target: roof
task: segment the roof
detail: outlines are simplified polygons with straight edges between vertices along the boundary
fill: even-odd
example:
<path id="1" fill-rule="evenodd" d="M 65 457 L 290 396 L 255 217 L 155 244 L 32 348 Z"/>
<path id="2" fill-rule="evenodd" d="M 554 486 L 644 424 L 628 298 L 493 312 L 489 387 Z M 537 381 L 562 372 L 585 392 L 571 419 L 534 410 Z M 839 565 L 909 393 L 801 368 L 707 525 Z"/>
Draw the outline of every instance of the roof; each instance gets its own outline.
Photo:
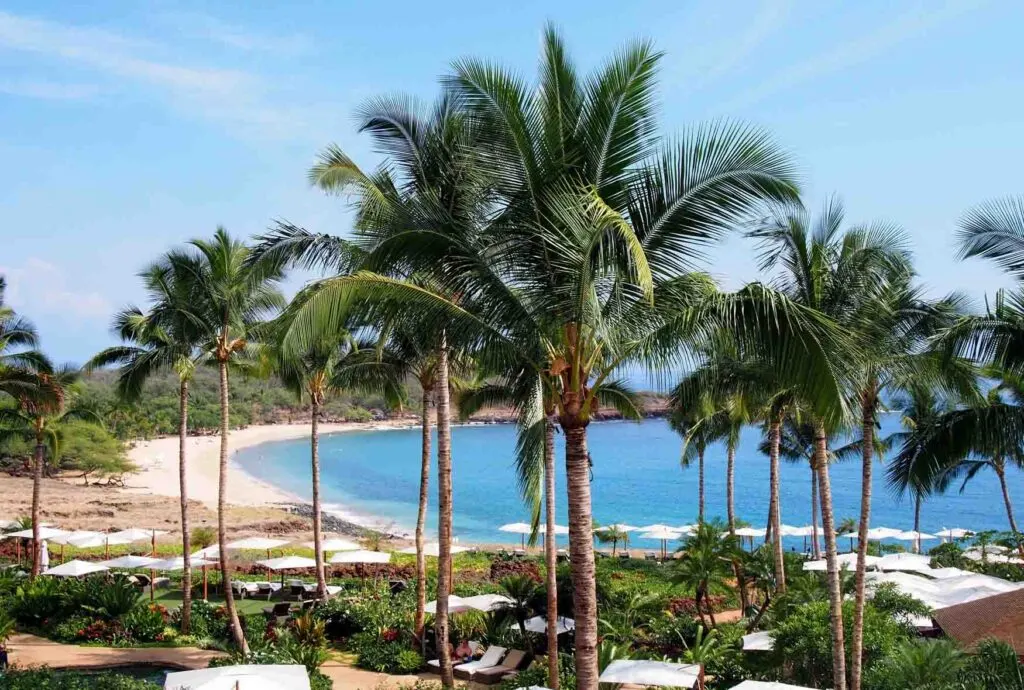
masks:
<path id="1" fill-rule="evenodd" d="M 969 650 L 982 640 L 988 638 L 995 638 L 1012 646 L 1018 655 L 1024 655 L 1024 589 L 1015 590 L 943 608 L 934 612 L 933 616 L 944 633 L 959 642 Z"/>

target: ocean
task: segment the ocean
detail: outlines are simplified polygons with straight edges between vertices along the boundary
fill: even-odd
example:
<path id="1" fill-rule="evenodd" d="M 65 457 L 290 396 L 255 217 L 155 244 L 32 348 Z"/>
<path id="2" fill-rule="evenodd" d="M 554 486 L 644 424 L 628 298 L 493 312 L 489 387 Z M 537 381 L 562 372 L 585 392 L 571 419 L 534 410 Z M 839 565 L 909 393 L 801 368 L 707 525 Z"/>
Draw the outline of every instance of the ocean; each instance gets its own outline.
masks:
<path id="1" fill-rule="evenodd" d="M 592 423 L 588 429 L 588 441 L 593 463 L 592 497 L 594 518 L 604 524 L 618 523 L 679 525 L 694 522 L 697 514 L 697 468 L 680 469 L 681 440 L 662 419 Z M 399 532 L 411 532 L 416 520 L 420 450 L 420 429 L 334 433 L 321 438 L 322 490 L 325 506 L 368 517 Z M 513 462 L 515 429 L 512 425 L 472 425 L 453 428 L 454 534 L 462 543 L 516 543 L 520 537 L 498 531 L 501 524 L 528 520 L 528 512 L 518 492 Z M 922 507 L 922 531 L 933 533 L 943 528 L 1009 529 L 997 477 L 984 471 L 968 485 L 966 491 L 927 498 Z M 310 497 L 309 440 L 303 439 L 267 443 L 238 451 L 233 458 L 245 471 L 306 500 Z M 735 497 L 737 517 L 759 527 L 765 524 L 768 505 L 768 458 L 757 450 L 761 429 L 748 428 L 743 434 L 736 461 Z M 781 474 L 782 522 L 797 526 L 810 524 L 810 471 L 807 463 L 782 463 Z M 872 525 L 908 530 L 913 528 L 913 501 L 894 497 L 885 482 L 885 462 L 875 462 Z M 830 467 L 836 521 L 859 515 L 861 467 L 858 459 Z M 726 456 L 724 446 L 715 445 L 706 453 L 706 515 L 725 519 Z M 558 462 L 557 493 L 559 524 L 566 524 L 563 438 L 557 435 Z M 436 529 L 436 465 L 431 475 L 429 528 Z M 1010 493 L 1024 502 L 1024 483 L 1019 472 L 1011 470 Z M 898 416 L 885 415 L 880 433 L 889 434 L 898 427 Z M 633 539 L 632 549 L 656 548 L 659 543 Z M 800 538 L 786 546 L 800 548 Z"/>

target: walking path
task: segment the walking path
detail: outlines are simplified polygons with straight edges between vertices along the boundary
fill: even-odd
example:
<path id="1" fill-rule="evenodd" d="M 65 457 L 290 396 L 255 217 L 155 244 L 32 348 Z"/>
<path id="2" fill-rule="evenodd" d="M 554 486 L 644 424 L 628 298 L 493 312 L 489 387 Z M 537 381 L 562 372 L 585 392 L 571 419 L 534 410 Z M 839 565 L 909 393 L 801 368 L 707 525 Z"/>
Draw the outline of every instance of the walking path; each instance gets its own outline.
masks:
<path id="1" fill-rule="evenodd" d="M 15 634 L 8 642 L 11 664 L 20 667 L 43 666 L 66 668 L 98 668 L 124 665 L 147 664 L 176 667 L 186 670 L 206 668 L 212 659 L 224 654 L 220 652 L 188 647 L 138 648 L 119 648 L 66 645 L 28 634 Z"/>

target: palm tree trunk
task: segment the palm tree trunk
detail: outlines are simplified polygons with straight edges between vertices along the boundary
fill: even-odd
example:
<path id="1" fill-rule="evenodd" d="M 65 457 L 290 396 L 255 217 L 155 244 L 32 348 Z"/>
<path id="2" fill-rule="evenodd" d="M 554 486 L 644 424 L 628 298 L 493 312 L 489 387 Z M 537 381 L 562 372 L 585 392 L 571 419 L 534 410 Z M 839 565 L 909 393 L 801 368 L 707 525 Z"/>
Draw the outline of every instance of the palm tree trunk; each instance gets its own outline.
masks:
<path id="1" fill-rule="evenodd" d="M 448 645 L 449 636 L 448 598 L 451 591 L 452 489 L 451 435 L 450 422 L 450 393 L 448 379 L 448 353 L 445 335 L 442 334 L 437 367 L 436 400 L 438 436 L 438 514 L 439 547 L 435 626 L 436 638 L 440 663 L 441 679 L 443 687 L 454 687 L 454 680 L 451 659 Z"/>
<path id="2" fill-rule="evenodd" d="M 549 416 L 545 418 L 545 434 L 544 457 L 546 528 L 545 547 L 547 606 L 548 687 L 552 690 L 559 690 L 558 637 L 557 633 L 558 613 L 557 582 L 557 547 L 555 531 L 555 433 L 554 420 Z"/>
<path id="3" fill-rule="evenodd" d="M 429 410 L 431 390 L 427 387 L 423 387 L 423 397 L 421 405 L 421 467 L 418 511 L 415 532 L 416 560 L 416 591 L 417 601 L 414 622 L 414 635 L 422 643 L 424 639 L 426 592 L 426 562 L 424 550 L 424 536 L 427 513 L 431 452 L 431 428 Z"/>
<path id="4" fill-rule="evenodd" d="M 43 473 L 43 467 L 45 460 L 45 447 L 43 438 L 41 433 L 37 434 L 34 456 L 32 502 L 31 512 L 33 537 L 32 542 L 33 553 L 31 575 L 33 579 L 41 573 L 41 559 L 42 543 L 40 537 L 40 519 L 41 485 Z"/>
<path id="5" fill-rule="evenodd" d="M 226 535 L 226 495 L 228 475 L 229 428 L 229 406 L 227 361 L 219 361 L 221 422 L 221 436 L 219 466 L 218 511 L 218 549 L 226 609 L 228 613 L 231 631 L 236 645 L 244 654 L 248 654 L 249 650 L 241 626 L 236 607 L 231 582 L 230 567 L 228 551 L 224 546 L 227 542 Z"/>
<path id="6" fill-rule="evenodd" d="M 707 629 L 707 625 L 705 619 L 702 606 L 702 591 L 700 587 L 698 587 L 695 592 L 694 602 L 696 610 L 698 614 L 700 624 L 702 628 Z"/>
<path id="7" fill-rule="evenodd" d="M 825 539 L 827 570 L 827 583 L 829 595 L 833 666 L 833 690 L 846 690 L 845 650 L 840 575 L 837 559 L 837 548 L 827 454 L 827 435 L 823 425 L 819 423 L 815 428 L 814 451 L 814 461 L 817 474 L 821 500 L 822 524 Z"/>
<path id="8" fill-rule="evenodd" d="M 698 517 L 698 522 L 703 523 L 705 512 L 705 450 L 702 445 L 698 451 L 699 494 Z"/>
<path id="9" fill-rule="evenodd" d="M 186 458 L 187 442 L 188 407 L 188 380 L 183 378 L 180 381 L 179 420 L 179 484 L 183 556 L 182 586 L 181 632 L 185 635 L 189 634 L 191 619 L 191 586 L 190 529 L 188 515 L 187 462 Z"/>
<path id="10" fill-rule="evenodd" d="M 735 537 L 735 515 L 734 494 L 736 443 L 731 440 L 727 443 L 727 517 L 729 534 Z M 744 615 L 749 604 L 742 567 L 739 561 L 733 560 L 733 568 L 740 599 L 740 608 Z"/>
<path id="11" fill-rule="evenodd" d="M 915 492 L 914 532 L 918 535 L 914 543 L 914 553 L 920 553 L 921 549 L 920 526 L 920 520 L 922 501 L 922 496 L 920 492 Z"/>
<path id="12" fill-rule="evenodd" d="M 1019 534 L 1016 523 L 1012 504 L 1005 476 L 1005 469 L 996 466 L 996 472 L 999 479 L 1010 528 L 1015 535 Z"/>
<path id="13" fill-rule="evenodd" d="M 780 479 L 780 444 L 782 416 L 778 414 L 771 422 L 769 431 L 770 453 L 770 491 L 772 539 L 776 585 L 778 591 L 783 594 L 786 590 L 784 557 L 781 532 Z"/>
<path id="14" fill-rule="evenodd" d="M 863 624 L 866 595 L 865 578 L 868 541 L 867 536 L 870 520 L 872 485 L 872 471 L 874 435 L 874 394 L 873 389 L 862 394 L 862 471 L 861 508 L 858 535 L 858 552 L 855 573 L 854 615 L 851 646 L 850 690 L 860 690 L 862 670 Z"/>
<path id="15" fill-rule="evenodd" d="M 570 539 L 570 554 L 575 620 L 575 662 L 577 678 L 577 690 L 596 690 L 598 685 L 597 628 L 597 608 L 595 578 L 595 568 L 592 538 L 593 525 L 589 471 L 590 465 L 586 434 L 586 421 L 567 416 L 560 421 L 565 435 L 568 504 Z"/>
<path id="16" fill-rule="evenodd" d="M 818 481 L 812 462 L 811 469 L 811 506 L 812 528 L 812 557 L 815 561 L 820 559 L 820 548 L 818 522 L 819 507 L 818 506 Z"/>
<path id="17" fill-rule="evenodd" d="M 313 536 L 315 553 L 317 588 L 317 596 L 322 601 L 326 601 L 327 595 L 327 588 L 324 558 L 322 547 L 322 511 L 320 491 L 319 429 L 320 403 L 316 396 L 311 396 L 311 462 L 312 484 Z"/>

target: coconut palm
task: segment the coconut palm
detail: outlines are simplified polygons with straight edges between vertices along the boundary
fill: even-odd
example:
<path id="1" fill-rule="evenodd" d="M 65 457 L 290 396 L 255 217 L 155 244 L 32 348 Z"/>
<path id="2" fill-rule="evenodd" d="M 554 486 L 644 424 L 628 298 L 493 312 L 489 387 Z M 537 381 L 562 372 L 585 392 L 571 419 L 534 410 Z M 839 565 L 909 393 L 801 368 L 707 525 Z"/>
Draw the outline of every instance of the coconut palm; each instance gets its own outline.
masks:
<path id="1" fill-rule="evenodd" d="M 31 515 L 33 535 L 33 557 L 31 575 L 33 579 L 40 574 L 42 541 L 39 537 L 42 479 L 48 454 L 50 462 L 56 462 L 60 457 L 62 437 L 66 423 L 77 421 L 101 424 L 100 419 L 92 409 L 75 405 L 73 385 L 80 377 L 80 370 L 69 365 L 56 367 L 42 354 L 36 353 L 31 367 L 23 370 L 23 379 L 32 383 L 17 388 L 16 406 L 12 408 L 0 408 L 0 443 L 17 437 L 33 445 L 33 482 Z"/>
<path id="2" fill-rule="evenodd" d="M 716 522 L 700 522 L 692 535 L 686 538 L 679 551 L 683 555 L 677 565 L 673 581 L 694 592 L 694 601 L 702 626 L 706 626 L 701 604 L 705 604 L 711 627 L 716 626 L 713 608 L 709 600 L 712 587 L 719 588 L 725 587 L 731 571 L 731 564 L 739 555 L 740 548 L 735 536 L 728 534 L 724 526 Z"/>
<path id="3" fill-rule="evenodd" d="M 594 531 L 594 535 L 601 544 L 612 544 L 613 548 L 612 555 L 613 557 L 617 555 L 617 546 L 621 543 L 626 548 L 629 542 L 629 532 L 613 525 L 612 526 L 600 527 Z"/>
<path id="4" fill-rule="evenodd" d="M 519 627 L 524 640 L 528 637 L 525 622 L 534 614 L 534 602 L 539 594 L 536 582 L 529 575 L 514 575 L 504 578 L 500 583 L 501 591 L 509 600 L 502 605 L 502 610 L 515 620 Z M 548 628 L 553 632 L 558 628 Z"/>
<path id="5" fill-rule="evenodd" d="M 229 235 L 224 228 L 219 226 L 211 239 L 192 239 L 186 249 L 170 252 L 162 261 L 164 268 L 181 279 L 192 304 L 189 318 L 198 332 L 198 347 L 204 359 L 212 362 L 218 369 L 221 418 L 218 502 L 218 544 L 226 544 L 226 504 L 228 469 L 230 416 L 229 397 L 229 369 L 242 367 L 255 360 L 251 339 L 265 319 L 284 306 L 284 299 L 276 287 L 282 275 L 280 263 L 272 261 L 252 261 L 250 247 Z M 235 644 L 244 654 L 249 652 L 239 620 L 232 590 L 228 548 L 218 550 L 223 578 L 225 603 Z M 159 314 L 152 320 L 162 326 L 169 317 Z"/>
<path id="6" fill-rule="evenodd" d="M 675 406 L 668 418 L 670 428 L 683 437 L 683 442 L 680 465 L 684 470 L 696 463 L 698 467 L 698 522 L 703 522 L 705 518 L 705 454 L 709 446 L 724 439 L 729 431 L 728 419 L 725 410 L 719 408 L 706 396 L 691 406 L 683 407 Z"/>
<path id="7" fill-rule="evenodd" d="M 0 392 L 16 398 L 19 391 L 32 388 L 34 381 L 31 371 L 26 371 L 26 367 L 30 369 L 41 361 L 39 353 L 34 350 L 38 343 L 38 336 L 34 327 L 28 320 L 19 316 L 14 309 L 5 304 L 6 282 L 4 276 L 0 276 Z"/>
<path id="8" fill-rule="evenodd" d="M 188 508 L 187 456 L 187 438 L 190 383 L 201 354 L 197 349 L 201 331 L 197 328 L 193 318 L 189 276 L 182 277 L 175 274 L 174 266 L 164 258 L 140 273 L 151 305 L 151 312 L 147 314 L 136 307 L 129 307 L 115 316 L 113 329 L 124 344 L 105 349 L 93 357 L 86 365 L 86 370 L 119 364 L 118 395 L 124 401 L 134 401 L 140 397 L 145 381 L 160 371 L 172 370 L 177 375 L 179 384 L 179 447 L 178 451 L 179 491 L 183 554 L 182 587 L 183 596 L 181 622 L 182 634 L 188 634 L 191 621 L 191 550 Z"/>

